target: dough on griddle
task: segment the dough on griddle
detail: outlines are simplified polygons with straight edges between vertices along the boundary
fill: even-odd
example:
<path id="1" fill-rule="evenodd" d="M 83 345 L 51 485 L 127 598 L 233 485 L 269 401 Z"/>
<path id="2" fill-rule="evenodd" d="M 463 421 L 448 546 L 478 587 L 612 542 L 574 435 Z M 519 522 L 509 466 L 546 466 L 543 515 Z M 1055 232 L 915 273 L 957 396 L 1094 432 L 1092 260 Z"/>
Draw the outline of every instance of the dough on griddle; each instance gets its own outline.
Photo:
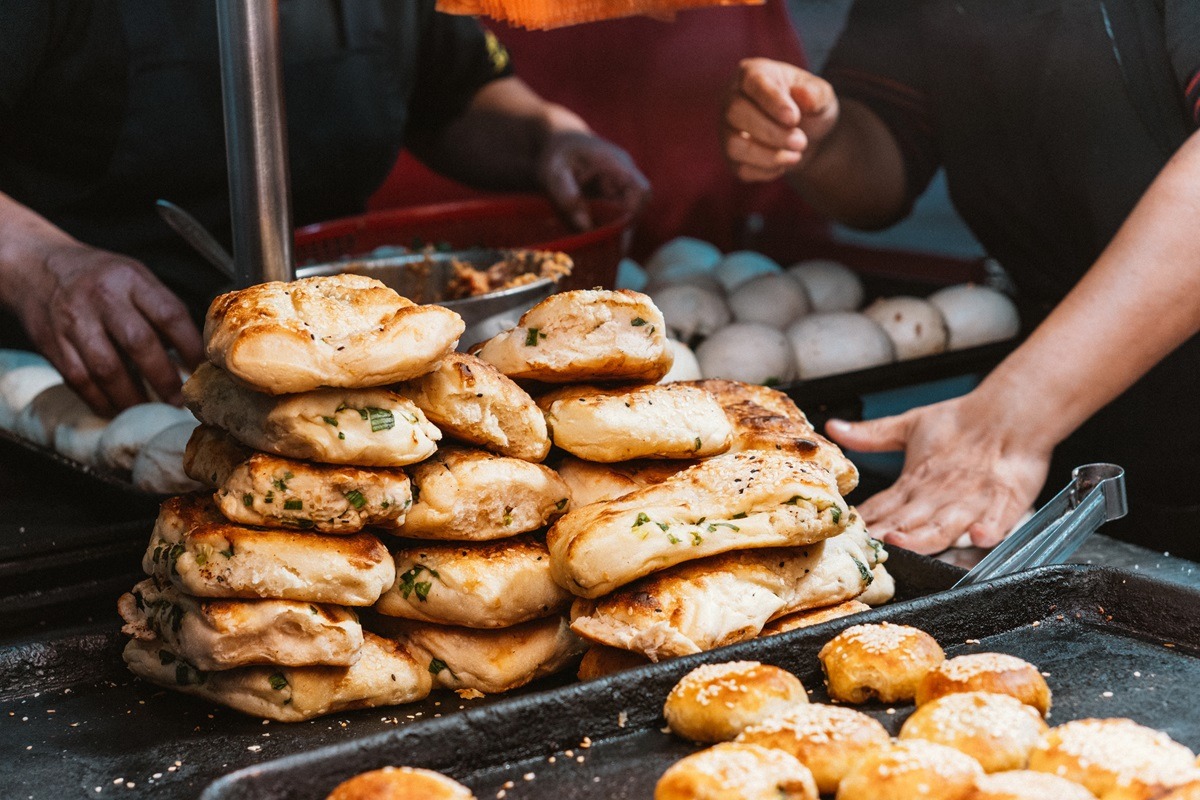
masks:
<path id="1" fill-rule="evenodd" d="M 1082 786 L 1059 776 L 1026 770 L 1016 770 L 977 777 L 974 790 L 963 800 L 1095 800 L 1095 796 Z M 1160 800 L 1189 800 L 1168 795 Z"/>
<path id="2" fill-rule="evenodd" d="M 594 680 L 612 674 L 652 663 L 643 655 L 632 651 L 591 643 L 581 660 L 577 673 L 577 678 L 582 681 Z"/>
<path id="3" fill-rule="evenodd" d="M 819 800 L 811 771 L 787 753 L 754 745 L 725 742 L 689 755 L 668 768 L 656 784 L 654 800 Z"/>
<path id="4" fill-rule="evenodd" d="M 899 735 L 899 739 L 923 739 L 952 747 L 975 758 L 988 773 L 1027 768 L 1031 752 L 1048 728 L 1037 710 L 1008 695 L 985 692 L 965 692 L 948 695 L 921 706 L 904 722 Z"/>
<path id="5" fill-rule="evenodd" d="M 971 653 L 954 657 L 941 663 L 923 677 L 917 687 L 915 702 L 920 706 L 951 693 L 974 691 L 982 691 L 1008 694 L 1037 709 L 1043 716 L 1047 716 L 1052 703 L 1051 690 L 1037 667 L 1015 656 L 1001 653 Z"/>
<path id="6" fill-rule="evenodd" d="M 470 790 L 448 777 L 429 770 L 406 767 L 393 767 L 389 766 L 358 775 L 341 783 L 327 796 L 326 800 L 476 800 Z"/>
<path id="7" fill-rule="evenodd" d="M 757 451 L 713 457 L 668 479 L 662 483 L 635 491 L 615 500 L 591 504 L 572 511 L 552 525 L 547 537 L 556 581 L 576 595 L 596 598 L 650 573 L 684 562 L 735 550 L 806 545 L 840 534 L 850 523 L 850 514 L 830 475 L 816 466 L 785 454 Z"/>
<path id="8" fill-rule="evenodd" d="M 826 622 L 870 610 L 870 606 L 857 599 L 852 599 L 834 605 L 796 612 L 774 619 L 762 628 L 759 636 L 771 636 L 802 628 L 809 627 Z M 875 575 L 875 568 L 871 574 Z"/>
<path id="9" fill-rule="evenodd" d="M 188 475 L 216 489 L 214 499 L 224 516 L 234 522 L 255 526 L 309 529 L 324 533 L 354 533 L 369 525 L 393 529 L 401 524 L 413 499 L 408 476 L 398 468 L 365 468 L 314 463 L 254 452 L 217 428 L 201 425 L 190 438 L 185 456 L 184 465 Z"/>
<path id="10" fill-rule="evenodd" d="M 136 487 L 149 493 L 162 494 L 184 493 L 202 488 L 202 484 L 186 475 L 183 463 L 185 448 L 194 430 L 200 424 L 189 414 L 187 419 L 162 430 L 140 449 L 133 463 L 131 478 Z"/>
<path id="11" fill-rule="evenodd" d="M 633 381 L 656 382 L 666 375 L 672 364 L 672 353 L 666 342 L 666 330 L 662 315 L 647 295 L 627 290 L 577 290 L 554 294 L 524 314 L 515 328 L 492 338 L 480 346 L 477 355 L 511 378 L 549 383 L 571 383 L 581 381 Z"/>
<path id="12" fill-rule="evenodd" d="M 728 450 L 732 431 L 728 419 L 714 398 L 701 389 L 674 383 L 612 388 L 584 385 L 562 388 L 539 397 L 537 403 L 543 411 L 554 445 L 584 460 L 609 463 L 641 458 L 694 459 L 717 455 Z"/>
<path id="13" fill-rule="evenodd" d="M 465 327 L 458 314 L 437 305 L 417 305 L 375 279 L 360 275 L 343 274 L 308 278 L 289 282 L 267 282 L 216 297 L 208 311 L 204 331 L 207 359 L 257 391 L 275 395 L 303 392 L 322 387 L 365 388 L 417 377 L 430 371 L 454 348 Z"/>
<path id="14" fill-rule="evenodd" d="M 544 415 L 527 393 L 492 365 L 474 356 L 461 353 L 450 353 L 435 370 L 422 377 L 392 386 L 393 390 L 414 403 L 448 436 L 507 456 L 540 463 L 551 449 Z"/>
<path id="15" fill-rule="evenodd" d="M 748 727 L 780 713 L 797 704 L 808 704 L 808 699 L 800 680 L 782 668 L 753 661 L 736 661 L 701 665 L 683 676 L 669 692 L 663 707 L 663 715 L 672 733 L 692 741 L 710 743 L 732 740 Z"/>
<path id="16" fill-rule="evenodd" d="M 184 385 L 183 392 L 187 405 L 202 422 L 224 429 L 248 447 L 282 456 L 328 463 L 362 466 L 398 467 L 422 461 L 434 453 L 441 433 L 413 403 L 386 389 L 321 389 L 299 394 L 275 397 L 245 389 L 219 368 L 207 363 L 201 365 Z"/>
<path id="17" fill-rule="evenodd" d="M 32 364 L 27 366 L 18 367 L 0 376 L 0 429 L 13 430 L 17 417 L 38 395 L 51 386 L 63 383 L 63 377 L 50 365 Z"/>
<path id="18" fill-rule="evenodd" d="M 912 701 L 922 678 L 946 659 L 942 648 L 931 635 L 914 627 L 883 622 L 875 624 L 860 624 L 845 629 L 823 646 L 818 655 L 826 677 L 826 686 L 830 698 L 836 702 L 859 704 L 874 699 L 884 703 L 904 703 Z"/>
<path id="19" fill-rule="evenodd" d="M 28 440 L 44 447 L 53 446 L 56 429 L 65 424 L 73 424 L 78 420 L 96 416 L 82 399 L 66 384 L 59 383 L 50 386 L 40 392 L 16 416 L 14 424 L 14 432 Z"/>
<path id="20" fill-rule="evenodd" d="M 184 595 L 171 585 L 160 586 L 147 578 L 118 600 L 118 609 L 126 623 L 122 632 L 142 640 L 158 639 L 170 651 L 202 671 L 221 670 L 245 666 L 273 664 L 291 666 L 333 665 L 347 667 L 358 659 L 363 640 L 362 629 L 354 613 L 340 606 L 275 599 L 253 600 L 203 599 Z"/>
<path id="21" fill-rule="evenodd" d="M 123 658 L 133 673 L 148 682 L 224 705 L 251 716 L 285 722 L 298 722 L 345 710 L 411 703 L 426 698 L 432 687 L 432 680 L 426 664 L 420 663 L 399 644 L 365 632 L 358 660 L 349 667 L 325 666 L 290 667 L 282 666 L 255 666 L 205 673 L 181 659 L 160 642 L 131 639 L 123 651 Z"/>
<path id="22" fill-rule="evenodd" d="M 558 462 L 556 470 L 570 489 L 573 508 L 597 502 L 617 499 L 635 490 L 658 484 L 698 462 L 690 460 L 662 459 L 645 459 L 619 463 L 605 464 L 587 461 L 568 455 Z"/>
<path id="23" fill-rule="evenodd" d="M 113 470 L 124 471 L 131 470 L 139 452 L 159 433 L 179 423 L 188 422 L 195 423 L 195 418 L 188 410 L 162 403 L 144 403 L 126 409 L 113 418 L 101 436 L 97 446 L 97 456 L 100 463 Z"/>
<path id="24" fill-rule="evenodd" d="M 973 758 L 949 747 L 920 739 L 897 742 L 869 753 L 857 761 L 839 784 L 837 800 L 912 800 L 919 797 L 923 800 L 960 800 L 971 791 L 977 778 L 983 775 L 981 767 Z"/>

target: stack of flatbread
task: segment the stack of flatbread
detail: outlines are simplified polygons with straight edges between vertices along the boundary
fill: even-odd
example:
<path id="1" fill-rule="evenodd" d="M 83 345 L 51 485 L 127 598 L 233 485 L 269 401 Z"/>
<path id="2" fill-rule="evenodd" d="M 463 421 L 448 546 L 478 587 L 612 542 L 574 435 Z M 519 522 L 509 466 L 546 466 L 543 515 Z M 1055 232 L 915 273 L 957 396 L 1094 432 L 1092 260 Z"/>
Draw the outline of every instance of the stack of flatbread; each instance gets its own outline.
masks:
<path id="1" fill-rule="evenodd" d="M 636 663 L 689 654 L 862 610 L 864 601 L 885 602 L 893 592 L 882 545 L 870 537 L 856 512 L 842 498 L 857 485 L 858 472 L 836 446 L 818 434 L 784 393 L 727 380 L 656 384 L 672 366 L 662 315 L 645 294 L 593 290 L 556 294 L 527 313 L 515 328 L 481 344 L 476 353 L 511 378 L 533 384 L 554 445 L 564 453 L 556 465 L 572 494 L 572 510 L 552 525 L 547 536 L 554 580 L 576 597 L 571 609 L 572 629 L 591 644 L 580 674 L 590 677 Z"/>

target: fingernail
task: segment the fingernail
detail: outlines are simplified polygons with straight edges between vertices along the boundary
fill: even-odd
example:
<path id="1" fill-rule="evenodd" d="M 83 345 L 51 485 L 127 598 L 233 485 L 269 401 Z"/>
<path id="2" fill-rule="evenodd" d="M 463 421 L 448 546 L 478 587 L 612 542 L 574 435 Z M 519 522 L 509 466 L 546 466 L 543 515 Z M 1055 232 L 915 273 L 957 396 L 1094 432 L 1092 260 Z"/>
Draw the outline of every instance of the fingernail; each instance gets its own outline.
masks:
<path id="1" fill-rule="evenodd" d="M 848 432 L 852 425 L 847 421 L 835 418 L 831 418 L 826 424 L 826 429 L 828 430 L 842 432 Z"/>

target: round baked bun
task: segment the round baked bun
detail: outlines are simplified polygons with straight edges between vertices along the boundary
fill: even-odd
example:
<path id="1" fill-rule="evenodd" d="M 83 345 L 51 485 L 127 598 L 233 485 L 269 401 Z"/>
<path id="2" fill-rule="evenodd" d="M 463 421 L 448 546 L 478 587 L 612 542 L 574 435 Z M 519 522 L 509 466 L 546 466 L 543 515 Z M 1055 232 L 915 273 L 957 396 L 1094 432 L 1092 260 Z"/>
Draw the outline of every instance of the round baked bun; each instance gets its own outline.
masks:
<path id="1" fill-rule="evenodd" d="M 855 311 L 862 305 L 864 295 L 862 281 L 856 273 L 838 262 L 822 259 L 815 259 L 800 262 L 788 268 L 787 272 L 803 284 L 814 312 Z"/>
<path id="2" fill-rule="evenodd" d="M 782 330 L 798 318 L 808 313 L 810 308 L 804 288 L 797 279 L 785 273 L 772 273 L 757 276 L 738 286 L 729 296 L 729 306 L 737 322 L 758 323 L 777 328 Z"/>
<path id="3" fill-rule="evenodd" d="M 733 740 L 747 727 L 799 704 L 808 703 L 807 695 L 799 679 L 781 668 L 752 661 L 702 665 L 685 675 L 669 693 L 664 706 L 664 715 L 672 732 L 686 739 L 701 742 L 719 742 Z"/>
<path id="4" fill-rule="evenodd" d="M 649 296 L 662 313 L 669 337 L 690 343 L 695 337 L 706 337 L 728 324 L 732 318 L 731 312 L 721 291 L 688 284 L 675 284 L 652 290 Z"/>
<path id="5" fill-rule="evenodd" d="M 950 747 L 922 740 L 909 740 L 895 743 L 868 754 L 858 761 L 843 779 L 837 793 L 837 800 L 963 800 L 973 789 L 976 780 L 984 771 L 974 759 Z"/>
<path id="6" fill-rule="evenodd" d="M 910 702 L 913 698 L 917 685 L 928 672 L 944 661 L 944 651 L 933 637 L 917 628 L 885 623 L 857 625 L 846 629 L 824 645 L 818 655 L 826 675 L 826 684 L 830 698 L 836 701 L 858 704 L 874 699 L 884 703 Z"/>
<path id="7" fill-rule="evenodd" d="M 979 692 L 969 692 L 949 695 L 921 706 L 905 722 L 900 731 L 900 739 L 923 739 L 952 747 L 974 757 L 988 773 L 1022 769 L 1028 765 L 1030 753 L 1048 728 L 1037 710 L 1008 695 Z"/>
<path id="8" fill-rule="evenodd" d="M 818 800 L 818 795 L 810 770 L 786 752 L 747 744 L 722 743 L 689 756 L 671 766 L 660 778 L 655 789 L 654 800 Z"/>
<path id="9" fill-rule="evenodd" d="M 327 796 L 326 800 L 475 800 L 473 793 L 466 787 L 451 779 L 434 771 L 407 767 L 385 767 L 381 769 L 363 773 L 340 784 Z"/>
<path id="10" fill-rule="evenodd" d="M 804 380 L 870 368 L 893 362 L 895 358 L 894 347 L 886 332 L 876 322 L 857 312 L 812 313 L 787 328 L 786 335 L 791 346 L 799 377 Z"/>
<path id="11" fill-rule="evenodd" d="M 846 707 L 818 704 L 800 704 L 745 729 L 735 740 L 740 743 L 755 744 L 784 751 L 794 756 L 811 770 L 820 794 L 834 794 L 843 778 L 858 760 L 870 753 L 888 746 L 891 739 L 882 724 L 865 714 Z"/>
<path id="12" fill-rule="evenodd" d="M 686 344 L 669 338 L 667 343 L 673 355 L 674 359 L 670 370 L 659 383 L 666 383 L 701 380 L 703 376 L 696 355 Z"/>
<path id="13" fill-rule="evenodd" d="M 1102 800 L 1149 799 L 1198 777 L 1192 752 L 1162 732 L 1145 727 L 1127 718 L 1096 719 L 1092 718 L 1069 722 L 1051 729 L 1043 736 L 1031 754 L 1029 769 L 1057 775 L 1082 785 Z"/>
<path id="14" fill-rule="evenodd" d="M 1155 800 L 1200 800 L 1200 778 L 1173 789 Z"/>
<path id="15" fill-rule="evenodd" d="M 710 273 L 722 257 L 721 251 L 710 243 L 691 237 L 677 237 L 661 245 L 645 263 L 645 269 L 651 281 L 668 281 L 674 278 L 690 275 Z"/>
<path id="16" fill-rule="evenodd" d="M 1050 688 L 1036 667 L 1017 657 L 1000 653 L 978 653 L 958 656 L 945 661 L 929 672 L 918 685 L 915 701 L 918 706 L 953 693 L 980 691 L 1011 695 L 1022 702 L 1035 708 L 1045 717 L 1048 713 L 1052 702 Z"/>
<path id="17" fill-rule="evenodd" d="M 949 332 L 948 346 L 951 351 L 1014 338 L 1020 330 L 1020 319 L 1016 307 L 1006 295 L 991 288 L 969 284 L 963 284 L 946 288 L 932 294 L 928 299 L 941 312 Z"/>
<path id="18" fill-rule="evenodd" d="M 941 353 L 947 349 L 948 333 L 945 322 L 938 308 L 928 301 L 916 297 L 900 296 L 877 300 L 864 310 L 863 314 L 880 325 L 894 344 L 897 360 L 901 361 Z"/>
<path id="19" fill-rule="evenodd" d="M 974 791 L 966 796 L 965 800 L 1095 800 L 1095 796 L 1082 786 L 1055 775 L 1025 770 L 1018 770 L 985 775 L 977 778 Z"/>
<path id="20" fill-rule="evenodd" d="M 771 385 L 792 381 L 795 376 L 795 366 L 791 347 L 782 333 L 776 329 L 762 324 L 736 323 L 719 330 L 708 338 L 697 348 L 696 355 L 704 378 L 722 378 L 760 385 Z"/>
<path id="21" fill-rule="evenodd" d="M 735 251 L 724 256 L 712 270 L 727 292 L 732 292 L 743 284 L 760 275 L 782 273 L 782 267 L 772 259 L 759 253 L 751 251 Z"/>

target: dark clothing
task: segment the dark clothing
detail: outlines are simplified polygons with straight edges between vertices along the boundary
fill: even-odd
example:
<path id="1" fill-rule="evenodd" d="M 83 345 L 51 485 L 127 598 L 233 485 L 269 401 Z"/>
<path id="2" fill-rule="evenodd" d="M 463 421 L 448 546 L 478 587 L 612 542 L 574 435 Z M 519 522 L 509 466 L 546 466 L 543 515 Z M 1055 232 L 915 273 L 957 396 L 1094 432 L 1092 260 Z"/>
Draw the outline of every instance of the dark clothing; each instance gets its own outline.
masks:
<path id="1" fill-rule="evenodd" d="M 938 168 L 944 166 L 953 203 L 979 240 L 1011 273 L 1036 322 L 1066 295 L 1097 259 L 1160 170 L 1200 122 L 1200 4 L 1187 0 L 858 0 L 825 73 L 840 95 L 866 103 L 894 133 L 906 162 L 909 199 L 916 200 Z M 1086 461 L 1110 461 L 1126 467 L 1134 513 L 1124 527 L 1137 542 L 1200 557 L 1200 484 L 1186 478 L 1200 450 L 1200 338 L 1193 338 L 1087 423 L 1058 449 L 1048 488 L 1058 489 L 1072 466 Z M 1152 522 L 1161 509 L 1167 522 Z"/>
<path id="2" fill-rule="evenodd" d="M 228 245 L 231 237 L 215 4 L 193 0 L 0 0 L 0 190 L 40 213 L 83 242 L 141 259 L 199 313 L 223 281 L 156 217 L 154 200 L 165 197 L 189 210 Z M 298 225 L 360 212 L 397 157 L 406 133 L 433 133 L 458 115 L 483 84 L 508 72 L 506 64 L 473 19 L 436 14 L 433 0 L 280 0 L 280 14 L 294 215 Z"/>

